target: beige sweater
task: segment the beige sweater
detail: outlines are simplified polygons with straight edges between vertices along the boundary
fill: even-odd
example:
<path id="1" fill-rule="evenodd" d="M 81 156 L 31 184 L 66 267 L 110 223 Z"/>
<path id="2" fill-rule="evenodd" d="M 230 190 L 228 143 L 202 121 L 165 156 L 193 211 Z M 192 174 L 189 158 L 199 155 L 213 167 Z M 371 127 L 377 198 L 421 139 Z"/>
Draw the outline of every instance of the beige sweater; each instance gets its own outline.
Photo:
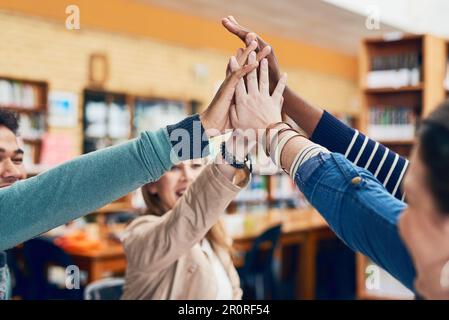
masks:
<path id="1" fill-rule="evenodd" d="M 172 210 L 161 217 L 151 216 L 144 216 L 137 219 L 128 226 L 125 233 L 123 242 L 127 258 L 126 282 L 122 299 L 215 299 L 217 294 L 217 282 L 215 278 L 211 263 L 199 244 L 209 229 L 217 222 L 220 215 L 243 187 L 248 183 L 249 175 L 247 175 L 245 181 L 238 186 L 229 181 L 218 169 L 214 163 L 205 168 Z M 228 252 L 220 247 L 212 244 L 214 251 L 222 263 L 232 284 L 234 299 L 241 299 L 242 293 L 240 286 L 239 278 Z"/>

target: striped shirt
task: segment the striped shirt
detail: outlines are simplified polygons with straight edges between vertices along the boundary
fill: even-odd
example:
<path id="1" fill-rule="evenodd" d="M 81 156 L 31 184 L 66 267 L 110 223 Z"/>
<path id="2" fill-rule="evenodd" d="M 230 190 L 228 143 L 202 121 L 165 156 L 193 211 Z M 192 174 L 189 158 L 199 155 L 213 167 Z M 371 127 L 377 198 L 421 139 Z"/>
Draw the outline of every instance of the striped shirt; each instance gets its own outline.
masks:
<path id="1" fill-rule="evenodd" d="M 403 201 L 405 196 L 401 188 L 402 181 L 408 167 L 409 161 L 381 144 L 369 138 L 358 131 L 346 125 L 342 122 L 334 117 L 328 112 L 324 111 L 324 113 L 311 137 L 312 141 L 325 147 L 331 151 L 343 154 L 347 159 L 356 165 L 370 171 L 384 186 L 393 196 Z"/>

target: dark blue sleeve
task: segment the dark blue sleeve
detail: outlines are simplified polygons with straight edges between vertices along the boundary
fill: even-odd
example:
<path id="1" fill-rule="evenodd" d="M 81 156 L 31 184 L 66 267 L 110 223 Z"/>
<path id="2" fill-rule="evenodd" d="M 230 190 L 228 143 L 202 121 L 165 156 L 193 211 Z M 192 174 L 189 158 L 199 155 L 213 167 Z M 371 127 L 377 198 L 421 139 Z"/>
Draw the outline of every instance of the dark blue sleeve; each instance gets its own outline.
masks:
<path id="1" fill-rule="evenodd" d="M 195 114 L 174 125 L 169 125 L 166 127 L 169 139 L 172 145 L 174 151 L 180 161 L 205 157 L 209 155 L 209 141 L 201 122 L 198 114 Z"/>
<path id="2" fill-rule="evenodd" d="M 401 200 L 405 197 L 400 187 L 404 176 L 408 166 L 408 160 L 400 156 L 386 147 L 345 124 L 333 116 L 329 112 L 324 111 L 323 115 L 313 133 L 311 137 L 312 141 L 325 147 L 332 152 L 340 153 L 356 165 L 366 169 L 372 173 L 385 187 L 392 195 Z"/>
<path id="3" fill-rule="evenodd" d="M 400 236 L 397 224 L 399 215 L 406 208 L 406 204 L 392 196 L 369 171 L 357 167 L 338 153 L 326 154 L 321 153 L 305 162 L 297 171 L 294 178 L 296 183 L 311 204 L 316 208 L 329 224 L 331 229 L 353 250 L 363 253 L 414 292 L 413 282 L 415 277 L 415 271 L 412 260 Z"/>

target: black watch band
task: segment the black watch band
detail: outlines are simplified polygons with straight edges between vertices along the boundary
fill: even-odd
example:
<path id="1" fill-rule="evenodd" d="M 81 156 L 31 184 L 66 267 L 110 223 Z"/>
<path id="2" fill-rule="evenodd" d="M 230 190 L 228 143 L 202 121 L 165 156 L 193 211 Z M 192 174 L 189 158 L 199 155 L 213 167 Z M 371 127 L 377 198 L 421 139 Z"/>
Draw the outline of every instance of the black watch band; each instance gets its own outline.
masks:
<path id="1" fill-rule="evenodd" d="M 223 141 L 220 146 L 221 150 L 221 154 L 224 160 L 229 164 L 235 168 L 240 169 L 241 169 L 245 168 L 247 162 L 251 162 L 249 167 L 251 173 L 252 170 L 252 165 L 251 160 L 249 155 L 245 155 L 245 159 L 243 162 L 239 161 L 237 161 L 233 154 L 232 154 L 226 150 L 226 143 L 227 142 Z"/>

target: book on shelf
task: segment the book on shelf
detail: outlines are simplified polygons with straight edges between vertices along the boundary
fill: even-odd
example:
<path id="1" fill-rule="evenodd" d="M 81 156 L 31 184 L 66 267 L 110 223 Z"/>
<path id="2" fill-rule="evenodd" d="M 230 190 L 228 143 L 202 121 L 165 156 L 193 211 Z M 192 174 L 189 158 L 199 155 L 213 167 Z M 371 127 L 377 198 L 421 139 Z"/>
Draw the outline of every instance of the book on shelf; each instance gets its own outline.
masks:
<path id="1" fill-rule="evenodd" d="M 44 134 L 46 129 L 45 120 L 45 115 L 39 113 L 35 114 L 27 114 L 23 113 L 19 115 L 19 133 L 22 139 L 30 141 L 31 140 L 37 140 L 41 139 Z"/>
<path id="2" fill-rule="evenodd" d="M 411 52 L 409 53 L 403 53 L 394 55 L 378 56 L 373 56 L 370 61 L 371 65 L 371 70 L 367 73 L 366 80 L 367 88 L 377 88 L 390 87 L 397 88 L 405 86 L 416 86 L 420 84 L 422 79 L 421 73 L 422 55 L 417 52 Z"/>
<path id="3" fill-rule="evenodd" d="M 177 123 L 187 117 L 186 109 L 182 101 L 147 99 L 137 99 L 135 105 L 133 126 L 134 124 L 134 136 L 144 131 L 151 130 L 156 130 L 171 124 Z"/>
<path id="4" fill-rule="evenodd" d="M 381 141 L 410 141 L 414 139 L 416 124 L 416 116 L 413 108 L 408 107 L 386 106 L 374 106 L 369 108 L 369 114 L 368 135 L 373 139 Z"/>
<path id="5" fill-rule="evenodd" d="M 114 101 L 109 103 L 105 101 L 92 100 L 85 103 L 84 120 L 85 125 L 84 132 L 84 152 L 88 152 L 118 144 L 129 139 L 131 128 L 130 120 L 131 116 L 128 106 L 124 103 Z"/>
<path id="6" fill-rule="evenodd" d="M 41 103 L 42 95 L 41 90 L 38 86 L 25 83 L 18 81 L 14 81 L 2 79 L 0 82 L 0 106 L 13 107 L 17 108 L 30 109 L 35 109 L 41 107 Z"/>
<path id="7" fill-rule="evenodd" d="M 286 174 L 283 172 L 272 176 L 271 179 L 270 189 L 271 187 L 270 193 L 273 200 L 285 200 L 297 198 L 300 192 L 292 179 Z"/>
<path id="8" fill-rule="evenodd" d="M 268 200 L 268 176 L 253 174 L 247 187 L 240 192 L 235 199 L 236 202 L 246 202 L 250 201 L 255 202 L 262 202 Z"/>

